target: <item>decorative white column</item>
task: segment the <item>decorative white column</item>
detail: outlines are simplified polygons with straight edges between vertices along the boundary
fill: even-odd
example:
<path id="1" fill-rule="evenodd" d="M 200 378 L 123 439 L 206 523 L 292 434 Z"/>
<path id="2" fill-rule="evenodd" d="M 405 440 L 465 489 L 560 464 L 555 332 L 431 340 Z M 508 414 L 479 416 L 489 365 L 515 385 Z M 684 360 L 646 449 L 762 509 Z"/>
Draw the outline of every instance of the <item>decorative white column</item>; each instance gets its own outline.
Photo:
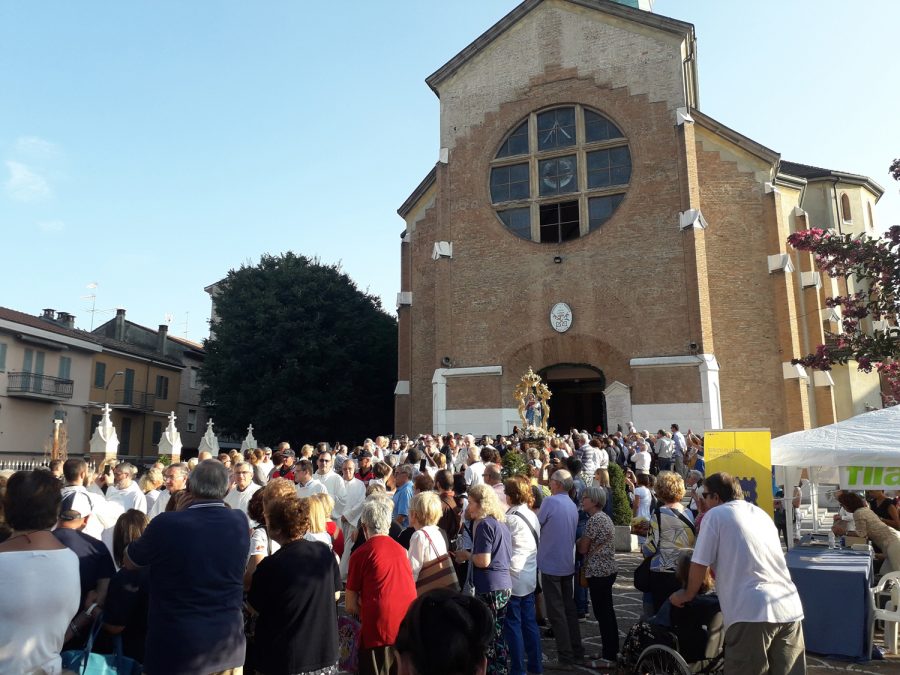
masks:
<path id="1" fill-rule="evenodd" d="M 248 427 L 248 431 L 246 436 L 242 443 L 241 448 L 242 455 L 246 450 L 251 449 L 255 449 L 258 447 L 256 439 L 253 436 L 253 427 L 251 423 Z"/>
<path id="2" fill-rule="evenodd" d="M 702 361 L 699 368 L 704 417 L 705 430 L 716 429 L 721 429 L 723 425 L 719 381 L 719 367 L 717 360 L 713 354 L 700 354 Z"/>
<path id="3" fill-rule="evenodd" d="M 169 423 L 158 444 L 160 455 L 165 455 L 171 457 L 171 462 L 176 462 L 180 461 L 182 445 L 180 434 L 175 426 L 175 421 L 176 417 L 174 411 L 169 414 Z"/>
<path id="4" fill-rule="evenodd" d="M 117 455 L 117 451 L 119 443 L 116 430 L 110 418 L 111 408 L 107 402 L 102 409 L 102 417 L 94 431 L 90 443 L 90 453 L 96 461 L 102 461 L 108 459 L 114 459 Z"/>
<path id="5" fill-rule="evenodd" d="M 218 440 L 212 429 L 214 420 L 210 419 L 207 424 L 207 428 L 205 433 L 201 440 L 198 450 L 198 454 L 204 451 L 208 451 L 216 457 L 220 452 Z"/>
<path id="6" fill-rule="evenodd" d="M 628 430 L 628 423 L 632 421 L 632 404 L 631 400 L 630 387 L 618 381 L 613 381 L 604 391 L 607 416 L 607 429 L 602 430 L 606 433 L 614 433 L 619 424 L 623 430 Z"/>

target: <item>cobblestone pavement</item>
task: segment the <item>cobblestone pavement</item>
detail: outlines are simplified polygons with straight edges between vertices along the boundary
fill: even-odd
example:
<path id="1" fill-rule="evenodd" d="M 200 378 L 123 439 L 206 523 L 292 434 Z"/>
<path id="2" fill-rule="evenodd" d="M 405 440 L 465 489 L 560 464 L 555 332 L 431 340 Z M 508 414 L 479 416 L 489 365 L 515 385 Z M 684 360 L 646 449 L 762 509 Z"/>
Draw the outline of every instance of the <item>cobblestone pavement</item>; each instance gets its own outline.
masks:
<path id="1" fill-rule="evenodd" d="M 641 616 L 642 594 L 633 588 L 633 572 L 640 560 L 639 554 L 618 553 L 619 572 L 613 591 L 617 617 L 621 638 Z M 872 661 L 860 664 L 826 658 L 807 653 L 808 675 L 820 675 L 839 671 L 863 674 L 900 674 L 900 657 L 890 656 L 883 661 Z M 596 621 L 589 610 L 588 620 L 581 622 L 582 636 L 587 653 L 599 652 L 601 643 Z M 556 658 L 554 639 L 545 637 L 542 642 L 546 661 Z M 577 667 L 582 672 L 597 672 L 597 670 L 587 667 Z M 879 631 L 875 638 L 875 644 L 882 645 L 882 637 Z M 836 613 L 836 621 L 840 619 Z"/>
<path id="2" fill-rule="evenodd" d="M 631 626 L 640 619 L 642 612 L 642 594 L 633 587 L 633 573 L 640 560 L 639 553 L 616 553 L 619 570 L 613 593 L 620 635 L 622 639 Z M 884 661 L 872 661 L 860 664 L 822 657 L 807 653 L 807 671 L 809 675 L 823 675 L 838 672 L 856 673 L 860 675 L 876 675 L 893 674 L 900 675 L 900 656 L 888 656 Z M 587 653 L 600 653 L 601 643 L 597 624 L 590 609 L 587 619 L 580 622 L 583 643 Z M 556 660 L 556 648 L 554 639 L 544 637 L 542 643 L 545 662 Z M 585 666 L 576 666 L 576 672 L 611 672 Z M 882 637 L 880 631 L 875 635 L 875 644 L 883 645 Z M 839 621 L 839 611 L 834 619 Z"/>

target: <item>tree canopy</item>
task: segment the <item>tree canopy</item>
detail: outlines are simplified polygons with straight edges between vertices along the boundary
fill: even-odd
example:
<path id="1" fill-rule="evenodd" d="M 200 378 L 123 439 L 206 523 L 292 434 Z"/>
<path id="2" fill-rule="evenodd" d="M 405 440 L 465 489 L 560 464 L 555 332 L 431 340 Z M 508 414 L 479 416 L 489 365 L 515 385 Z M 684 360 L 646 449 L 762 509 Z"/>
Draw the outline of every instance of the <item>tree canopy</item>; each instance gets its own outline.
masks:
<path id="1" fill-rule="evenodd" d="M 338 265 L 325 265 L 316 260 L 289 252 L 278 256 L 263 255 L 259 264 L 229 271 L 214 299 L 217 318 L 211 324 L 211 337 L 206 343 L 207 356 L 201 370 L 203 397 L 219 430 L 242 437 L 249 424 L 254 424 L 254 436 L 271 444 L 284 440 L 296 443 L 339 440 L 350 445 L 376 433 L 388 433 L 393 427 L 393 395 L 397 370 L 397 320 L 383 310 L 379 299 L 360 290 Z"/>
<path id="2" fill-rule="evenodd" d="M 826 298 L 826 306 L 841 309 L 841 333 L 832 336 L 832 343 L 819 345 L 815 353 L 791 361 L 819 370 L 829 370 L 834 365 L 856 361 L 859 370 L 870 373 L 873 368 L 880 373 L 888 391 L 884 398 L 885 405 L 896 404 L 900 398 L 900 331 L 896 325 L 900 304 L 900 225 L 893 225 L 882 237 L 854 236 L 816 228 L 789 235 L 788 243 L 796 249 L 812 252 L 819 267 L 833 277 L 841 276 L 856 279 L 859 291 L 847 295 Z M 895 160 L 890 168 L 893 177 L 900 181 L 900 160 Z"/>

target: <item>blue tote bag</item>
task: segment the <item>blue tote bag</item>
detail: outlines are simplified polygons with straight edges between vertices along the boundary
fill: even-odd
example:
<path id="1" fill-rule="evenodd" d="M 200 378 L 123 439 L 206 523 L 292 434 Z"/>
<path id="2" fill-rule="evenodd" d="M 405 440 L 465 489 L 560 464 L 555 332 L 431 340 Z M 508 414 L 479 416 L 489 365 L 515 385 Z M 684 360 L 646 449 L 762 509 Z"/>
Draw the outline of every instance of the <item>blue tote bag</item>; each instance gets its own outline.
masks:
<path id="1" fill-rule="evenodd" d="M 70 670 L 81 675 L 141 675 L 142 671 L 141 664 L 123 654 L 122 640 L 120 635 L 114 635 L 114 641 L 115 655 L 103 655 L 92 652 L 94 642 L 99 634 L 102 626 L 102 614 L 95 620 L 84 650 L 68 650 L 61 653 L 63 669 Z"/>

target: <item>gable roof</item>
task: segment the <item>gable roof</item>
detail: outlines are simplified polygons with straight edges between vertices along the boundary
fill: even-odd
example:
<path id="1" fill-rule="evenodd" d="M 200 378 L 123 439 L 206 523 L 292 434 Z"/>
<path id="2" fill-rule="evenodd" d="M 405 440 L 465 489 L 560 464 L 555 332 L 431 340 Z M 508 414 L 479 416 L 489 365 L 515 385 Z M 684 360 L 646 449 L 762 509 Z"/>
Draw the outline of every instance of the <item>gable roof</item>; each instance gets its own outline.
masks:
<path id="1" fill-rule="evenodd" d="M 69 329 L 55 322 L 44 319 L 40 317 L 28 314 L 15 310 L 4 307 L 0 307 L 0 319 L 22 324 L 27 326 L 70 337 L 91 341 L 84 333 L 75 329 Z"/>
<path id="2" fill-rule="evenodd" d="M 771 164 L 777 163 L 780 157 L 779 153 L 736 131 L 696 109 L 690 108 L 690 114 L 696 123 L 714 133 L 730 141 L 744 150 Z"/>
<path id="3" fill-rule="evenodd" d="M 49 320 L 5 307 L 0 307 L 0 320 L 6 321 L 69 338 L 66 344 L 90 351 L 100 351 L 98 341 L 87 332 L 79 329 L 71 329 Z M 80 342 L 70 342 L 75 339 Z"/>
<path id="4" fill-rule="evenodd" d="M 145 346 L 128 341 L 115 341 L 115 327 L 117 319 L 113 318 L 93 330 L 91 334 L 107 340 L 102 344 L 107 344 L 111 341 L 123 345 L 128 345 L 133 349 L 135 354 L 150 358 L 150 354 L 155 354 L 158 358 L 163 358 L 159 352 L 149 349 Z M 205 355 L 205 349 L 202 344 L 166 333 L 166 340 L 176 344 L 188 351 L 193 352 L 201 356 Z M 155 336 L 158 340 L 159 331 L 127 319 L 123 322 L 128 326 L 138 329 L 148 335 Z"/>
<path id="5" fill-rule="evenodd" d="M 98 334 L 90 334 L 94 340 L 105 348 L 143 359 L 148 360 L 164 365 L 170 366 L 178 370 L 183 369 L 183 364 L 179 361 L 171 357 L 162 355 L 155 351 Z"/>
<path id="6" fill-rule="evenodd" d="M 867 176 L 787 161 L 780 161 L 779 172 L 805 179 L 809 181 L 824 180 L 833 180 L 858 185 L 866 188 L 876 196 L 876 201 L 884 194 L 884 188 L 876 182 Z"/>
<path id="7" fill-rule="evenodd" d="M 437 165 L 436 164 L 399 208 L 397 212 L 401 217 L 405 219 L 407 215 L 412 209 L 421 197 L 435 182 Z"/>
<path id="8" fill-rule="evenodd" d="M 181 337 L 171 335 L 167 335 L 168 339 L 169 339 L 188 347 L 193 350 L 203 352 L 204 348 L 203 344 Z"/>
<path id="9" fill-rule="evenodd" d="M 516 7 L 440 68 L 426 78 L 426 82 L 439 98 L 438 85 L 455 73 L 466 63 L 482 51 L 502 34 L 545 0 L 525 0 Z M 565 0 L 573 4 L 595 10 L 630 21 L 684 37 L 694 38 L 694 25 L 644 10 L 626 6 L 612 0 Z"/>

